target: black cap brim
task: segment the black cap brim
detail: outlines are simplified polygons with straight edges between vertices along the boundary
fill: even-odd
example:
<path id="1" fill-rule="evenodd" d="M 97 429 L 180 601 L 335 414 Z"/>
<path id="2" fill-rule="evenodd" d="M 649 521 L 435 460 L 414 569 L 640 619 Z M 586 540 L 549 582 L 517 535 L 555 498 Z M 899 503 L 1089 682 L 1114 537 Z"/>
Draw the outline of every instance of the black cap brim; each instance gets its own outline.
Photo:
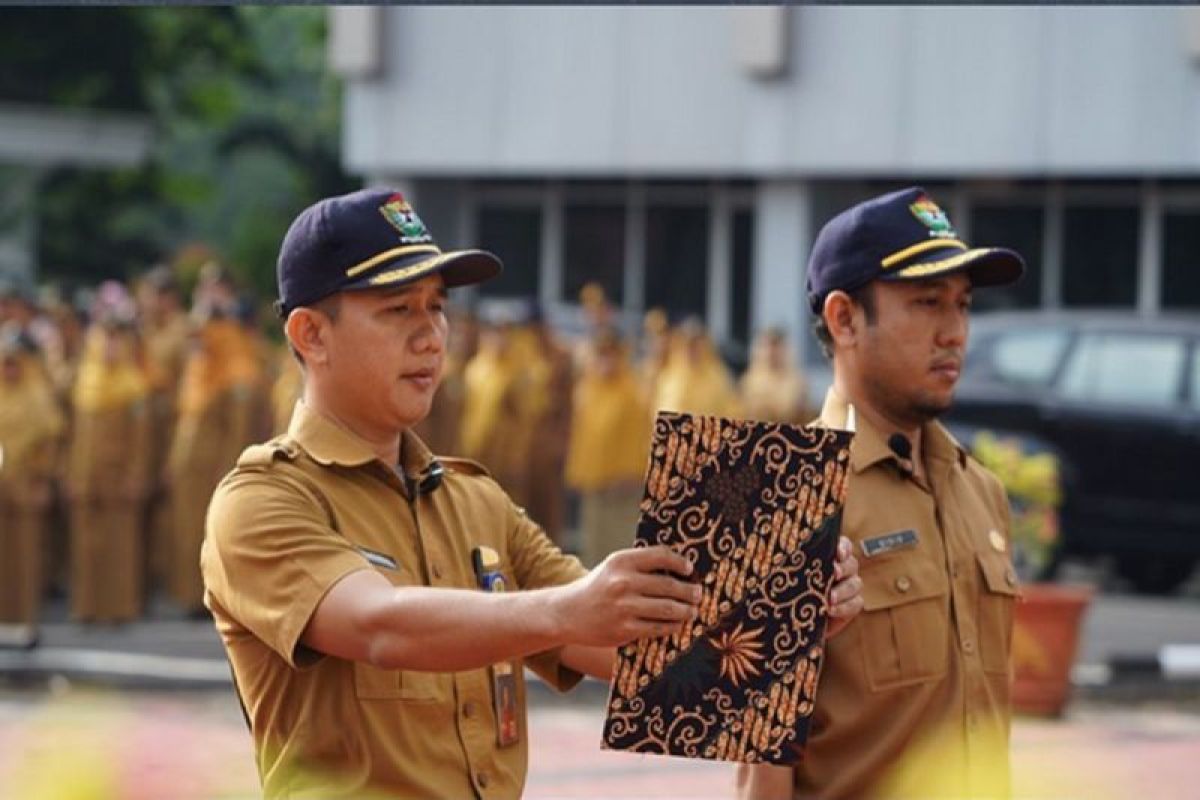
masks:
<path id="1" fill-rule="evenodd" d="M 1009 285 L 1019 280 L 1025 272 L 1024 260 L 1016 252 L 1003 248 L 974 248 L 945 258 L 913 263 L 880 276 L 879 280 L 892 281 L 919 281 L 961 272 L 967 272 L 974 287 Z"/>
<path id="2" fill-rule="evenodd" d="M 428 254 L 415 261 L 411 258 L 401 258 L 381 264 L 339 288 L 343 290 L 356 290 L 402 286 L 433 274 L 441 274 L 447 288 L 451 288 L 481 283 L 499 275 L 504 267 L 497 256 L 487 251 L 472 249 Z"/>

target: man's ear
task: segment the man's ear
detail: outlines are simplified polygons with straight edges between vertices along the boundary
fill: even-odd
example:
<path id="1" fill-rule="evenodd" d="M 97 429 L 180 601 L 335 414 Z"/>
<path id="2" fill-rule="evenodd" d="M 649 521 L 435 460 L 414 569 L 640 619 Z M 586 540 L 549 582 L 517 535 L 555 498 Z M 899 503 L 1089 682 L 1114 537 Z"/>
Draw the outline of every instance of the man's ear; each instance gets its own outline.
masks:
<path id="1" fill-rule="evenodd" d="M 861 309 L 845 291 L 835 290 L 826 297 L 822 311 L 823 318 L 834 344 L 839 347 L 851 347 L 856 343 L 859 330 L 862 323 Z"/>
<path id="2" fill-rule="evenodd" d="M 329 333 L 331 322 L 327 316 L 316 310 L 305 307 L 298 307 L 289 314 L 284 326 L 286 336 L 294 349 L 298 352 L 307 366 L 319 365 L 328 363 L 329 355 L 328 351 Z"/>

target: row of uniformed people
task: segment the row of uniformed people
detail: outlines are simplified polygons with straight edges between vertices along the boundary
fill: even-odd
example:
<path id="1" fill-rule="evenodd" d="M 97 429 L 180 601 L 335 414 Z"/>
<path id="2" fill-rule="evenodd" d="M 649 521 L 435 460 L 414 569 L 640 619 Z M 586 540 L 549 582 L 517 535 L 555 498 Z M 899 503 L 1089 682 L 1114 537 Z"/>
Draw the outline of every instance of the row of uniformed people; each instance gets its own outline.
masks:
<path id="1" fill-rule="evenodd" d="M 0 343 L 4 367 L 0 390 L 0 513 L 19 522 L 0 525 L 0 626 L 27 626 L 36 621 L 48 585 L 66 589 L 72 618 L 82 622 L 122 622 L 141 616 L 150 578 L 185 612 L 202 614 L 202 588 L 198 562 L 205 510 L 214 487 L 245 446 L 271 434 L 266 398 L 267 355 L 250 327 L 238 319 L 231 279 L 222 270 L 210 269 L 202 274 L 191 318 L 182 308 L 171 273 L 157 269 L 140 280 L 137 300 L 116 281 L 100 285 L 74 348 L 70 329 L 25 296 L 8 296 L 0 310 Z"/>
<path id="2" fill-rule="evenodd" d="M 71 353 L 66 323 L 43 346 L 41 356 L 13 351 L 0 394 L 0 442 L 7 462 L 0 469 L 0 510 L 23 509 L 0 540 L 4 569 L 15 574 L 0 587 L 0 624 L 35 619 L 45 579 L 64 565 L 73 618 L 83 621 L 121 621 L 140 616 L 149 577 L 185 612 L 203 612 L 197 560 L 210 493 L 245 445 L 285 429 L 301 387 L 299 370 L 287 349 L 271 349 L 236 313 L 236 294 L 228 275 L 214 268 L 201 275 L 192 315 L 185 312 L 171 274 L 159 268 L 138 280 L 136 301 L 116 282 L 101 286 L 77 353 Z M 556 542 L 563 543 L 569 491 L 577 494 L 581 557 L 590 565 L 632 540 L 653 418 L 656 409 L 804 422 L 804 386 L 780 334 L 769 330 L 756 341 L 750 367 L 736 383 L 703 328 L 693 321 L 672 329 L 660 309 L 646 314 L 639 360 L 612 324 L 612 310 L 596 287 L 587 287 L 581 296 L 589 331 L 573 348 L 563 344 L 539 315 L 503 324 L 481 325 L 468 314 L 457 322 L 432 415 L 417 429 L 435 452 L 480 460 Z M 55 543 L 51 499 L 62 499 L 68 541 Z M 35 400 L 58 394 L 59 403 Z"/>

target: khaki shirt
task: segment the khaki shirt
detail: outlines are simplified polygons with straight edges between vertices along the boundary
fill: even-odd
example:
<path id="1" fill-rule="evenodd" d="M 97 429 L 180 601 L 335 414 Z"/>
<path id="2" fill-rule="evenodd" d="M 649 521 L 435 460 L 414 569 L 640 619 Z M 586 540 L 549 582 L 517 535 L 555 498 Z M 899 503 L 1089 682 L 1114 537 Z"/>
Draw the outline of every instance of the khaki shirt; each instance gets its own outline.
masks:
<path id="1" fill-rule="evenodd" d="M 517 670 L 520 743 L 498 748 L 489 669 L 444 674 L 381 669 L 320 654 L 305 648 L 299 640 L 321 598 L 342 577 L 357 570 L 375 569 L 397 586 L 477 588 L 470 551 L 481 544 L 497 550 L 508 585 L 519 590 L 561 584 L 585 574 L 577 560 L 562 554 L 477 464 L 444 458 L 445 476 L 437 490 L 411 498 L 404 480 L 379 460 L 361 439 L 299 402 L 286 435 L 247 450 L 213 496 L 201 558 L 206 598 L 230 659 L 251 727 L 266 797 L 515 798 L 521 794 L 528 760 L 522 670 Z M 582 677 L 562 666 L 556 650 L 529 658 L 528 666 L 562 691 Z M 434 458 L 416 436 L 403 434 L 400 467 L 408 477 L 421 474 Z"/>
<path id="2" fill-rule="evenodd" d="M 906 475 L 883 435 L 859 415 L 850 452 L 851 466 L 841 532 L 853 542 L 863 582 L 864 612 L 828 644 L 805 756 L 795 770 L 796 797 L 847 798 L 876 797 L 1002 797 L 1008 794 L 1009 664 L 1013 604 L 1018 586 L 1008 553 L 1009 513 L 1005 492 L 997 479 L 969 457 L 939 423 L 926 424 L 921 438 L 928 485 Z M 819 423 L 836 428 L 846 427 L 847 404 L 830 390 Z M 905 530 L 916 535 L 882 538 Z"/>

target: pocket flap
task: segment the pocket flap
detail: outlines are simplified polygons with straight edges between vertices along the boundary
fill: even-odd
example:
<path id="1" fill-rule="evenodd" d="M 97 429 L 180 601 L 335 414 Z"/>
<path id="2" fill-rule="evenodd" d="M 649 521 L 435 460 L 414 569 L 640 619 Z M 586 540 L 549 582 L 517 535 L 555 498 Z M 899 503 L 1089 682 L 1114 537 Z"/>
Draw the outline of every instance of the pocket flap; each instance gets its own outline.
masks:
<path id="1" fill-rule="evenodd" d="M 1015 596 L 1019 593 L 1019 583 L 1014 569 L 1008 559 L 1000 554 L 986 553 L 978 553 L 977 558 L 988 590 L 993 593 Z"/>
<path id="2" fill-rule="evenodd" d="M 899 558 L 893 561 L 874 564 L 862 570 L 864 609 L 870 611 L 900 606 L 917 601 L 947 594 L 948 586 L 945 574 L 934 564 L 925 559 L 911 558 Z"/>

